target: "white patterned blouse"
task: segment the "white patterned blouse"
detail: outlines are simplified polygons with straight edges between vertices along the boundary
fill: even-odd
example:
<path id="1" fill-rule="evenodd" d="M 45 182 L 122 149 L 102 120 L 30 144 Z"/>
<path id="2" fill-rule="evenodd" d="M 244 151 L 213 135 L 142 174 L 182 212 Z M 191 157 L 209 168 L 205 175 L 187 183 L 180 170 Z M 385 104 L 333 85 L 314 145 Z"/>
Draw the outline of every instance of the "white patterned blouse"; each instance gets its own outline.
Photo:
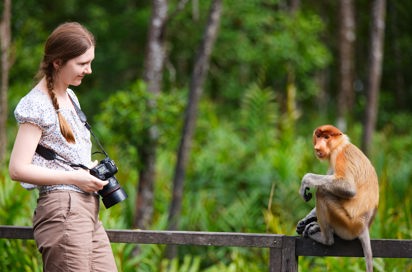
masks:
<path id="1" fill-rule="evenodd" d="M 25 96 L 20 100 L 14 112 L 15 117 L 19 125 L 25 123 L 30 123 L 36 125 L 41 129 L 42 133 L 39 144 L 54 151 L 58 156 L 71 163 L 77 164 L 90 165 L 91 161 L 91 149 L 90 132 L 80 120 L 77 114 L 73 108 L 62 108 L 59 110 L 63 115 L 70 125 L 75 136 L 76 144 L 68 143 L 60 131 L 57 114 L 54 108 L 50 97 L 35 87 Z M 32 162 L 34 165 L 61 170 L 70 171 L 74 170 L 70 165 L 58 160 L 47 160 L 35 153 Z M 46 186 L 38 186 L 21 182 L 22 186 L 27 189 L 33 189 L 37 187 L 41 193 L 56 190 L 70 190 L 79 192 L 83 192 L 80 188 L 74 185 L 63 185 L 65 184 Z M 79 102 L 75 94 L 71 89 L 65 90 L 80 108 Z"/>

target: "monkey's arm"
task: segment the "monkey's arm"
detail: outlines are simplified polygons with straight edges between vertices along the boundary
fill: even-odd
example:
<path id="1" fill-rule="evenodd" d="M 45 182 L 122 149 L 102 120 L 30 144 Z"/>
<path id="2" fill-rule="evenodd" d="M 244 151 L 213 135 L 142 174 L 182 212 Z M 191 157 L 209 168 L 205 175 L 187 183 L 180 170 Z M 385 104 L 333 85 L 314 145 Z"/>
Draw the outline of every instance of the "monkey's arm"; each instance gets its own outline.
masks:
<path id="1" fill-rule="evenodd" d="M 299 192 L 302 197 L 304 197 L 306 188 L 321 188 L 334 195 L 341 198 L 349 198 L 353 197 L 356 193 L 356 188 L 354 180 L 348 177 L 346 178 L 338 178 L 334 175 L 323 175 L 308 173 L 303 178 L 301 184 L 300 190 Z"/>

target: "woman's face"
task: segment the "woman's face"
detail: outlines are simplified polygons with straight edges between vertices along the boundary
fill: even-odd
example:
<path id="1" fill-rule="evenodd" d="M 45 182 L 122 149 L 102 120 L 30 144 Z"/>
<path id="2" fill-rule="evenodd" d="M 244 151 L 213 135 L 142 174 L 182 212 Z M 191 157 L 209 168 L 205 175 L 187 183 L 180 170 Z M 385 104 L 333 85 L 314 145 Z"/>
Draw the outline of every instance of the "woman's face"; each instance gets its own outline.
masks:
<path id="1" fill-rule="evenodd" d="M 71 85 L 74 86 L 79 86 L 84 76 L 92 73 L 91 64 L 94 58 L 94 46 L 92 46 L 83 54 L 66 62 L 57 72 L 57 80 L 59 85 L 61 84 L 67 86 Z"/>

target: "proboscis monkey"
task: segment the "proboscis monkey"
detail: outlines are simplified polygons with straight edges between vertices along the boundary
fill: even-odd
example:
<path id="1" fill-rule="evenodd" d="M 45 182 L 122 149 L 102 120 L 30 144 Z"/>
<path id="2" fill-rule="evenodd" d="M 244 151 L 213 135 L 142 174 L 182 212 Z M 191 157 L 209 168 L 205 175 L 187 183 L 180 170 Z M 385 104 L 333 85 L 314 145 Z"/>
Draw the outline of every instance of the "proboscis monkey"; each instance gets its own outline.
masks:
<path id="1" fill-rule="evenodd" d="M 369 232 L 369 228 L 375 216 L 378 207 L 379 197 L 379 188 L 377 174 L 369 159 L 354 145 L 350 142 L 349 138 L 333 125 L 324 125 L 317 128 L 313 134 L 313 141 L 315 153 L 318 158 L 329 162 L 329 169 L 326 175 L 308 173 L 303 177 L 299 193 L 307 201 L 311 198 L 311 194 L 307 192 L 310 188 L 316 188 L 316 207 L 304 218 L 297 224 L 297 232 L 322 244 L 330 245 L 334 244 L 334 234 L 345 240 L 352 240 L 358 237 L 362 246 L 366 262 L 367 272 L 373 271 L 372 254 Z"/>

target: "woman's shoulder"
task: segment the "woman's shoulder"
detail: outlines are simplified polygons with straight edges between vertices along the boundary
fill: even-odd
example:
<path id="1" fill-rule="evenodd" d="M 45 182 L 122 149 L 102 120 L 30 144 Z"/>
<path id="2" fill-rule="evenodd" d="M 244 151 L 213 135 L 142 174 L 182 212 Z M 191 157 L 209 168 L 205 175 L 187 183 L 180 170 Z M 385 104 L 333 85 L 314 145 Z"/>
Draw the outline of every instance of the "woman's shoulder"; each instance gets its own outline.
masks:
<path id="1" fill-rule="evenodd" d="M 22 97 L 19 103 L 19 104 L 23 103 L 38 104 L 42 105 L 48 102 L 51 103 L 49 96 L 40 89 L 36 87 L 35 87 L 29 91 L 26 95 Z"/>
<path id="2" fill-rule="evenodd" d="M 55 120 L 54 115 L 49 113 L 54 112 L 54 109 L 50 99 L 47 94 L 46 94 L 39 89 L 34 88 L 22 98 L 19 102 L 14 112 L 16 118 L 19 123 L 28 122 L 38 124 L 40 121 L 40 119 L 44 119 L 46 122 L 49 118 L 51 123 Z"/>

